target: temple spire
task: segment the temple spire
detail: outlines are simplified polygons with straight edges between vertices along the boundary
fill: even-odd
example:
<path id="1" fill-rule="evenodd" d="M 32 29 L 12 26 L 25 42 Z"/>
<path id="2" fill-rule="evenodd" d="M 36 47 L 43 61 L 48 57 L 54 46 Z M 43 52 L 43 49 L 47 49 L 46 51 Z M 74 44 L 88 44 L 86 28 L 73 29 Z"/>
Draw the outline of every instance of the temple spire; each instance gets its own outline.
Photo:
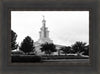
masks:
<path id="1" fill-rule="evenodd" d="M 42 24 L 43 24 L 41 28 L 39 33 L 40 35 L 40 37 L 38 41 L 40 43 L 46 43 L 46 42 L 50 43 L 54 42 L 49 38 L 49 32 L 47 27 L 46 26 L 46 21 L 44 15 L 43 17 Z"/>
<path id="2" fill-rule="evenodd" d="M 44 28 L 46 23 L 45 17 L 43 14 L 43 19 L 42 21 Z"/>

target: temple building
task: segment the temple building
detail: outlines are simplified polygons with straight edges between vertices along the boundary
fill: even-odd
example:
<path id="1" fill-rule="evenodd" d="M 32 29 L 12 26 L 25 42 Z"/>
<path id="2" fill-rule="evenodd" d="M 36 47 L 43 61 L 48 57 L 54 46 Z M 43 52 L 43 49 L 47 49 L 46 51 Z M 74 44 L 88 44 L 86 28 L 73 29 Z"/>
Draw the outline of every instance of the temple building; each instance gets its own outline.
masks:
<path id="1" fill-rule="evenodd" d="M 38 41 L 36 42 L 40 44 L 49 43 L 53 43 L 53 42 L 49 37 L 49 32 L 47 27 L 46 26 L 46 21 L 44 16 L 43 15 L 42 26 L 40 29 L 39 36 L 40 36 Z"/>
<path id="2" fill-rule="evenodd" d="M 38 40 L 34 43 L 37 54 L 38 55 L 44 55 L 44 52 L 41 52 L 40 47 L 41 49 L 41 44 L 49 43 L 53 43 L 53 39 L 52 41 L 49 37 L 49 32 L 47 27 L 46 26 L 46 21 L 44 16 L 43 15 L 42 25 L 41 29 L 40 27 L 39 36 L 40 36 Z M 58 54 L 59 49 L 64 46 L 56 44 L 55 45 L 57 50 L 58 51 L 53 54 Z"/>
<path id="3" fill-rule="evenodd" d="M 40 29 L 39 33 L 39 37 L 38 41 L 35 42 L 35 48 L 37 51 L 38 55 L 43 54 L 40 49 L 42 47 L 39 45 L 43 44 L 48 43 L 53 43 L 53 39 L 52 41 L 49 37 L 49 32 L 47 27 L 46 26 L 46 21 L 44 16 L 43 15 L 42 26 Z"/>

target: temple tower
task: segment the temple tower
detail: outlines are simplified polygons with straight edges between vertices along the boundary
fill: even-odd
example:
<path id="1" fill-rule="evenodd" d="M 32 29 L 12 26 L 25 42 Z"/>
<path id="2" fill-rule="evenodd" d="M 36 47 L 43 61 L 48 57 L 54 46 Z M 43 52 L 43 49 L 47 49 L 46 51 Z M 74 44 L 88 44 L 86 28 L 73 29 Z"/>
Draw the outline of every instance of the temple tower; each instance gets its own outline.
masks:
<path id="1" fill-rule="evenodd" d="M 49 32 L 47 27 L 46 26 L 46 21 L 44 16 L 43 15 L 42 26 L 40 29 L 39 35 L 40 37 L 38 41 L 38 43 L 42 44 L 47 42 L 48 43 L 53 43 L 53 42 L 49 37 Z"/>

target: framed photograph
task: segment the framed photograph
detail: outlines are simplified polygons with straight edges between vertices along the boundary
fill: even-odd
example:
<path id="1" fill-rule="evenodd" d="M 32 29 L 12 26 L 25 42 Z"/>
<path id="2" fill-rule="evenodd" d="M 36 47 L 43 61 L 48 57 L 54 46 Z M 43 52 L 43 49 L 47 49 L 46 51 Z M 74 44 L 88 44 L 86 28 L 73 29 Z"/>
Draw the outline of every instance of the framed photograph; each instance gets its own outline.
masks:
<path id="1" fill-rule="evenodd" d="M 66 62 L 73 63 L 89 63 L 90 58 L 89 57 L 89 11 L 11 11 L 11 49 L 11 63 L 32 63 L 37 62 L 43 64 L 41 63 L 51 62 L 56 63 L 60 62 L 68 63 Z M 50 30 L 50 31 L 48 30 L 49 28 Z M 39 35 L 38 33 L 39 31 Z M 36 58 L 38 59 L 35 59 Z"/>
<path id="2" fill-rule="evenodd" d="M 69 73 L 70 74 L 98 74 L 99 72 L 99 43 L 99 13 L 98 0 L 97 1 L 93 0 L 84 1 L 84 0 L 80 1 L 78 0 L 72 1 L 74 0 L 68 1 L 70 0 L 54 1 L 55 0 L 48 1 L 44 0 L 38 1 L 34 0 L 30 0 L 22 1 L 24 0 L 19 1 L 3 0 L 4 1 L 0 1 L 1 2 L 0 7 L 1 11 L 0 12 L 0 22 L 1 20 L 0 27 L 0 39 L 1 45 L 0 55 L 1 53 L 0 64 L 1 68 L 0 72 L 4 74 L 11 74 L 15 73 L 26 74 L 56 74 L 54 73 L 60 74 L 64 73 L 65 74 Z"/>

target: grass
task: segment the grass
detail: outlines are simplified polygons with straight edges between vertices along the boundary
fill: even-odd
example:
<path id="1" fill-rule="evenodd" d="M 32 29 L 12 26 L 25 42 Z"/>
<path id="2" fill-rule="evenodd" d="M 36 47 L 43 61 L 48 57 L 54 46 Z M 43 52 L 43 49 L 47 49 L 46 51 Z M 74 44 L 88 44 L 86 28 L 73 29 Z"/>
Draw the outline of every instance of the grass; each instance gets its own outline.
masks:
<path id="1" fill-rule="evenodd" d="M 63 55 L 60 55 L 62 56 L 42 56 L 42 58 L 43 60 L 48 59 L 55 59 L 53 60 L 60 59 L 88 59 L 88 57 L 76 56 L 71 56 L 65 55 L 67 56 Z"/>

